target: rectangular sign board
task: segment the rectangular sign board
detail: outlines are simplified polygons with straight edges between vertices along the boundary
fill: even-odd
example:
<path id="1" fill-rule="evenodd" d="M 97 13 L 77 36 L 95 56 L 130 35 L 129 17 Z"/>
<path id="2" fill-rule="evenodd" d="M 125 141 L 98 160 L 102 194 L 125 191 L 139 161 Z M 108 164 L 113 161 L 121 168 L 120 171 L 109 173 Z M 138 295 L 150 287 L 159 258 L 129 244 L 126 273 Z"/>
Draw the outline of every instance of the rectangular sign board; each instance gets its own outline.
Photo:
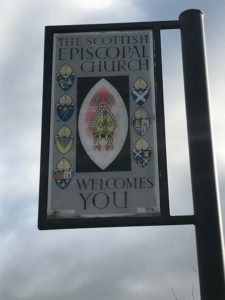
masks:
<path id="1" fill-rule="evenodd" d="M 162 166 L 161 157 L 165 156 L 165 142 L 158 129 L 162 127 L 158 120 L 163 120 L 163 110 L 157 107 L 156 87 L 157 89 L 154 29 L 135 29 L 131 27 L 118 30 L 106 28 L 102 25 L 90 26 L 54 26 L 46 28 L 42 136 L 42 149 L 40 183 L 39 218 L 39 229 L 140 225 L 148 223 L 150 219 L 157 219 L 161 217 L 161 201 L 167 194 L 162 192 L 162 186 L 167 184 L 160 175 L 163 171 L 166 175 L 166 165 Z"/>

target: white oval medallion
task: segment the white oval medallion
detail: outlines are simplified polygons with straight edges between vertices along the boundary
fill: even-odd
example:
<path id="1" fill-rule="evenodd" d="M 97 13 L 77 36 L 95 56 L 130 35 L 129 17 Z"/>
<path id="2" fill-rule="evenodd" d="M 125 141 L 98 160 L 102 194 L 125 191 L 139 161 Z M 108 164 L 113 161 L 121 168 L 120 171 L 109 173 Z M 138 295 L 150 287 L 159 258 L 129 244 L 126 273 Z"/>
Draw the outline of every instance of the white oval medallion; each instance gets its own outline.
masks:
<path id="1" fill-rule="evenodd" d="M 83 102 L 79 113 L 78 124 L 78 130 L 81 142 L 87 154 L 96 165 L 103 170 L 105 169 L 113 162 L 120 152 L 126 139 L 128 130 L 128 117 L 126 108 L 123 100 L 118 91 L 105 79 L 101 79 L 90 89 Z"/>

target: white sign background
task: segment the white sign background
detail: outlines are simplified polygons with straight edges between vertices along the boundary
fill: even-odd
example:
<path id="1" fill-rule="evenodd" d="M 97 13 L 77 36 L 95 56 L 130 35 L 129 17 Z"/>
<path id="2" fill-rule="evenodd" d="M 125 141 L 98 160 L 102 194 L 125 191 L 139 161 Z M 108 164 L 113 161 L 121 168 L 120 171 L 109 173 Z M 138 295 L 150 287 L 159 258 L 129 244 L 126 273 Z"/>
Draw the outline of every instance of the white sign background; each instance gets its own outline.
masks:
<path id="1" fill-rule="evenodd" d="M 74 33 L 54 34 L 53 45 L 52 89 L 51 98 L 51 119 L 48 188 L 48 203 L 47 212 L 48 218 L 61 218 L 123 216 L 160 216 L 159 182 L 156 125 L 155 92 L 153 46 L 153 35 L 151 30 L 142 30 L 140 31 L 95 32 L 87 33 Z M 128 118 L 129 136 L 128 136 L 130 148 L 127 153 L 130 161 L 130 169 L 115 171 L 100 170 L 96 172 L 77 172 L 77 142 L 79 138 L 78 127 L 79 112 L 77 110 L 78 78 L 97 77 L 107 80 L 108 76 L 113 77 L 127 76 L 130 89 L 126 92 L 129 96 Z M 64 124 L 72 131 L 73 145 L 67 153 L 61 153 L 56 149 L 55 141 L 58 131 Z M 66 94 L 71 98 L 74 109 L 72 116 L 66 122 L 60 119 L 56 109 L 60 98 Z M 63 90 L 58 81 L 57 76 L 65 65 L 70 66 L 75 77 L 71 85 L 67 90 Z M 150 117 L 150 126 L 141 134 L 134 127 L 134 120 L 137 115 L 141 115 L 144 109 Z M 137 163 L 134 157 L 135 149 L 139 150 L 143 148 L 151 150 L 151 158 L 144 167 Z M 56 181 L 55 171 L 63 160 L 69 163 L 62 181 L 66 182 L 66 187 L 61 187 Z M 138 103 L 138 92 L 145 96 L 149 93 L 145 103 Z M 141 108 L 140 113 L 135 113 Z"/>

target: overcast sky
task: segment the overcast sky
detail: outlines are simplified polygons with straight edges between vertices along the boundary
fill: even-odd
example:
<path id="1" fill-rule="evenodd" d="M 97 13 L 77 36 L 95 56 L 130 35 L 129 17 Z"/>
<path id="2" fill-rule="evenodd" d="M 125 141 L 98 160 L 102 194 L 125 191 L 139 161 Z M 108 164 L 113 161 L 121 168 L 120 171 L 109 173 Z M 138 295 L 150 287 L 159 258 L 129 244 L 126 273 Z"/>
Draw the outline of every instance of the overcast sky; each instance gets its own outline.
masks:
<path id="1" fill-rule="evenodd" d="M 194 230 L 193 226 L 123 228 L 38 231 L 37 222 L 40 152 L 44 34 L 44 26 L 49 25 L 83 24 L 172 20 L 177 19 L 181 12 L 190 8 L 197 8 L 204 11 L 210 91 L 210 101 L 216 163 L 223 214 L 225 209 L 225 124 L 224 120 L 225 70 L 224 54 L 225 48 L 224 30 L 225 24 L 225 2 L 221 0 L 214 1 L 206 0 L 91 0 L 78 1 L 38 0 L 8 0 L 1 3 L 0 18 L 0 84 L 1 104 L 0 117 L 1 121 L 0 176 L 0 298 L 4 300 L 62 300 L 104 300 L 149 299 L 153 300 L 192 299 L 199 299 L 199 294 Z M 172 214 L 191 213 L 192 209 L 184 108 L 179 35 L 177 31 L 163 33 L 163 60 L 168 161 L 169 185 Z"/>

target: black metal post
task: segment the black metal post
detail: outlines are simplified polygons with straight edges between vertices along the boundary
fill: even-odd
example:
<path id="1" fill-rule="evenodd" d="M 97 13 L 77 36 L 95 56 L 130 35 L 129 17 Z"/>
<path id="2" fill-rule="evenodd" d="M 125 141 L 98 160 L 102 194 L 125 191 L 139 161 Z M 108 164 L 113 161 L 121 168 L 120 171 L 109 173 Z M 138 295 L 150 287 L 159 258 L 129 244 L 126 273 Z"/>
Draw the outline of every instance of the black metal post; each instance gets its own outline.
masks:
<path id="1" fill-rule="evenodd" d="M 201 11 L 197 10 L 187 10 L 182 13 L 179 18 L 180 22 L 182 47 L 186 106 L 188 133 L 191 172 L 193 196 L 194 210 L 196 221 L 195 225 L 197 248 L 199 272 L 200 287 L 202 300 L 225 300 L 224 249 L 221 220 L 221 214 L 217 195 L 217 191 L 214 167 L 210 120 L 209 113 L 207 77 L 203 23 L 203 15 Z"/>

